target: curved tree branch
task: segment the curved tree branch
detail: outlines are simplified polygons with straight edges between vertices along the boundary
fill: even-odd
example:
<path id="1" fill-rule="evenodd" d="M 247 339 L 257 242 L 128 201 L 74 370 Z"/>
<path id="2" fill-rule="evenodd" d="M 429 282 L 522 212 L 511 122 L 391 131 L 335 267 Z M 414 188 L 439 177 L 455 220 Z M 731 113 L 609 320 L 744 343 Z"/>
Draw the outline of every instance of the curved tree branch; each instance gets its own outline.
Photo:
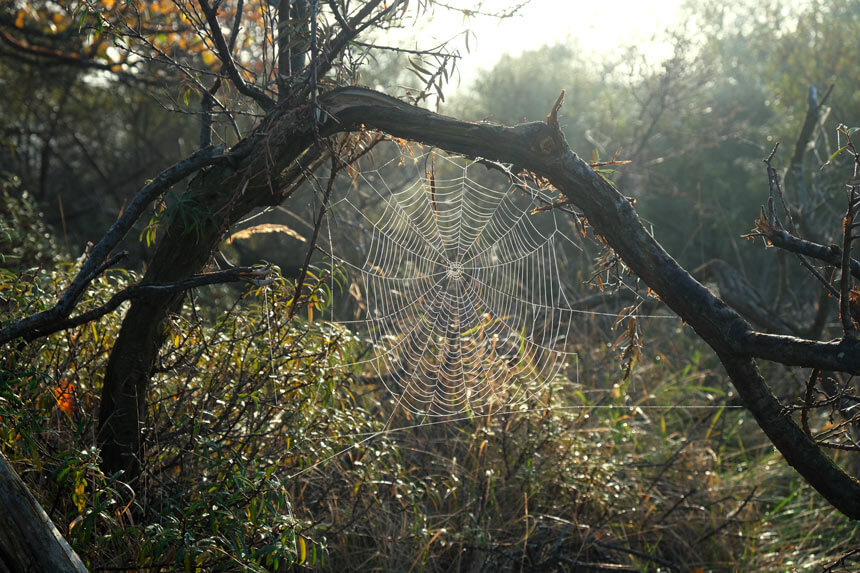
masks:
<path id="1" fill-rule="evenodd" d="M 769 244 L 779 248 L 796 254 L 810 257 L 840 268 L 842 264 L 842 249 L 837 245 L 833 244 L 826 246 L 797 237 L 785 230 L 772 225 L 762 216 L 755 223 L 756 231 L 747 236 L 763 236 Z M 849 266 L 851 273 L 855 278 L 860 279 L 860 262 L 850 257 Z"/>
<path id="2" fill-rule="evenodd" d="M 175 283 L 165 284 L 134 284 L 116 293 L 104 304 L 73 317 L 57 321 L 28 333 L 25 338 L 34 339 L 94 321 L 111 312 L 127 301 L 154 293 L 171 294 L 210 285 L 244 281 L 259 284 L 266 280 L 271 271 L 267 268 L 236 267 L 221 271 L 193 276 Z"/>
<path id="3" fill-rule="evenodd" d="M 38 332 L 50 330 L 50 326 L 66 319 L 70 314 L 90 282 L 116 262 L 116 258 L 108 259 L 110 253 L 138 220 L 146 207 L 172 186 L 194 172 L 229 158 L 220 149 L 210 147 L 199 151 L 168 168 L 140 189 L 115 222 L 96 245 L 90 250 L 84 263 L 75 278 L 53 307 L 15 322 L 0 330 L 0 345 L 19 337 Z"/>
<path id="4" fill-rule="evenodd" d="M 825 368 L 852 371 L 860 366 L 860 344 L 854 341 L 826 343 L 755 333 L 747 322 L 699 283 L 670 256 L 646 230 L 630 202 L 568 147 L 551 113 L 547 123 L 532 123 L 510 128 L 459 121 L 410 106 L 387 96 L 359 88 L 346 88 L 326 94 L 320 101 L 336 125 L 328 127 L 333 131 L 359 129 L 362 125 L 400 137 L 419 141 L 451 151 L 524 166 L 547 179 L 581 209 L 597 234 L 601 235 L 639 277 L 716 351 L 745 404 L 764 431 L 789 463 L 836 508 L 853 519 L 860 519 L 860 482 L 837 467 L 818 445 L 799 427 L 762 378 L 751 357 L 757 354 L 788 364 L 798 360 L 796 352 L 799 346 L 807 350 L 802 357 L 816 367 L 825 355 L 833 363 Z"/>

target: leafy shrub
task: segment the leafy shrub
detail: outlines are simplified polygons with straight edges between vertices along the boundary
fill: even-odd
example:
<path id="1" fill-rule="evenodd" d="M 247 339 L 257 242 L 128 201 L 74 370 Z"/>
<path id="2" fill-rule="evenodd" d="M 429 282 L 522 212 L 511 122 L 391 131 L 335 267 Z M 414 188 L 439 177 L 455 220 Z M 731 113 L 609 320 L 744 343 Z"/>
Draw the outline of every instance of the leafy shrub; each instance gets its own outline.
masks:
<path id="1" fill-rule="evenodd" d="M 153 378 L 141 481 L 131 486 L 100 471 L 96 444 L 98 398 L 108 354 L 119 331 L 119 315 L 10 349 L 0 359 L 0 447 L 36 494 L 52 519 L 91 568 L 205 571 L 284 571 L 296 566 L 332 570 L 569 570 L 603 563 L 645 570 L 706 567 L 774 570 L 789 562 L 801 568 L 826 566 L 858 543 L 858 527 L 827 510 L 776 456 L 751 419 L 735 408 L 713 357 L 671 323 L 643 328 L 649 340 L 628 378 L 602 328 L 578 341 L 580 380 L 556 380 L 534 401 L 514 408 L 431 423 L 399 410 L 373 373 L 351 365 L 361 359 L 368 343 L 342 327 L 320 320 L 342 278 L 315 269 L 296 303 L 302 311 L 290 318 L 296 286 L 284 279 L 237 293 L 216 287 L 193 292 L 163 333 L 167 340 Z M 42 308 L 70 281 L 74 264 L 0 274 L 0 290 L 11 317 Z M 114 269 L 95 281 L 81 310 L 104 303 L 112 293 L 138 280 L 137 274 Z M 200 304 L 218 298 L 227 311 L 210 318 Z"/>

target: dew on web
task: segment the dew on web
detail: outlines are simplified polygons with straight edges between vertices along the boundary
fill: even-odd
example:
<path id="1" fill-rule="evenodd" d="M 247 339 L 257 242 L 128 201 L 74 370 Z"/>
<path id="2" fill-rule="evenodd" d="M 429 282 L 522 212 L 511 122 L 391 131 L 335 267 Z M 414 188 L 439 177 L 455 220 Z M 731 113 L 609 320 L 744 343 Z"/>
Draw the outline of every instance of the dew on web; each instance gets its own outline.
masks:
<path id="1" fill-rule="evenodd" d="M 344 266 L 361 291 L 352 295 L 364 309 L 358 319 L 344 322 L 368 342 L 368 355 L 358 362 L 372 366 L 377 376 L 403 407 L 423 416 L 448 416 L 478 411 L 488 406 L 508 407 L 529 399 L 555 378 L 573 367 L 576 357 L 565 349 L 573 314 L 558 265 L 561 243 L 570 240 L 560 231 L 555 211 L 534 212 L 549 199 L 502 169 L 490 174 L 486 163 L 451 156 L 433 150 L 410 150 L 377 167 L 362 165 L 352 183 L 344 176 L 340 194 L 331 203 L 328 233 L 333 263 Z"/>

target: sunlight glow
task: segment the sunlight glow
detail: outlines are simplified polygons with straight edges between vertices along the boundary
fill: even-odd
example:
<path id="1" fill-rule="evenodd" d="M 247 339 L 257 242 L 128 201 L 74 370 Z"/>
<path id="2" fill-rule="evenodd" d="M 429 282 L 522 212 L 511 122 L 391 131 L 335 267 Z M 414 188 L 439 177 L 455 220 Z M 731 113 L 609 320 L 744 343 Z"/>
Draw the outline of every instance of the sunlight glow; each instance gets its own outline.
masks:
<path id="1" fill-rule="evenodd" d="M 601 2 L 588 2 L 581 0 L 532 0 L 514 16 L 504 19 L 481 16 L 467 17 L 437 6 L 430 17 L 424 17 L 415 27 L 399 36 L 404 41 L 410 36 L 414 47 L 416 38 L 421 48 L 456 37 L 454 44 L 464 56 L 459 65 L 461 88 L 470 84 L 477 69 L 491 67 L 504 52 L 514 55 L 546 45 L 564 42 L 575 44 L 590 54 L 597 56 L 609 54 L 635 43 L 651 59 L 659 59 L 671 53 L 671 46 L 655 41 L 657 35 L 678 20 L 682 3 L 677 0 L 613 0 Z M 480 3 L 482 13 L 499 13 L 518 3 L 512 0 L 486 0 Z M 453 1 L 450 6 L 478 8 L 477 2 Z M 471 31 L 467 50 L 463 30 Z M 455 81 L 451 89 L 459 89 Z"/>

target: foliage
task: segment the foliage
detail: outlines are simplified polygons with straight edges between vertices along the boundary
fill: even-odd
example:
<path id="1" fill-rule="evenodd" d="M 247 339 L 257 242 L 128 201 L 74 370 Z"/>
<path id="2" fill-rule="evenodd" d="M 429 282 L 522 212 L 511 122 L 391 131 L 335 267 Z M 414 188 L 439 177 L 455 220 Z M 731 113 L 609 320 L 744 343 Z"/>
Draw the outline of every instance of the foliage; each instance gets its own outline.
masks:
<path id="1" fill-rule="evenodd" d="M 551 409 L 528 403 L 521 410 L 431 424 L 396 411 L 371 372 L 351 368 L 368 342 L 322 319 L 342 279 L 313 268 L 301 293 L 286 279 L 238 292 L 223 288 L 195 291 L 161 334 L 165 341 L 148 398 L 144 472 L 133 488 L 99 469 L 95 414 L 108 355 L 120 329 L 118 315 L 13 348 L 0 359 L 0 446 L 90 567 L 184 570 L 282 570 L 299 565 L 330 570 L 571 570 L 583 563 L 621 564 L 640 570 L 703 568 L 769 570 L 824 568 L 847 558 L 860 535 L 854 523 L 820 508 L 821 500 L 780 461 L 736 400 L 708 352 L 673 324 L 629 323 L 645 350 L 623 345 L 604 319 L 592 318 L 577 326 L 582 376 L 578 384 L 559 379 L 544 397 Z M 658 235 L 681 260 L 695 264 L 717 256 L 737 261 L 757 284 L 775 269 L 764 255 L 739 255 L 734 239 L 748 228 L 765 196 L 760 160 L 776 139 L 790 140 L 801 118 L 809 83 L 822 89 L 834 74 L 840 78 L 832 96 L 832 118 L 853 125 L 857 110 L 856 58 L 842 49 L 856 39 L 856 6 L 848 1 L 805 5 L 785 12 L 777 2 L 732 8 L 711 1 L 692 7 L 699 38 L 677 34 L 677 52 L 656 68 L 635 50 L 599 66 L 575 49 L 553 47 L 505 60 L 479 81 L 477 95 L 459 106 L 473 116 L 505 121 L 541 120 L 562 86 L 573 85 L 563 119 L 571 144 L 585 154 L 634 160 L 611 175 L 635 196 Z M 106 190 L 132 170 L 145 138 L 174 142 L 192 132 L 184 125 L 152 128 L 139 109 L 164 120 L 155 103 L 139 104 L 121 82 L 100 85 L 72 72 L 76 87 L 71 101 L 49 76 L 33 77 L 3 62 L 0 81 L 21 90 L 3 117 L 5 133 L 15 134 L 2 156 L 44 200 L 74 179 L 81 197 L 92 185 L 102 159 L 118 167 L 99 184 Z M 72 277 L 75 265 L 57 263 L 55 245 L 17 181 L 3 185 L 0 230 L 2 322 L 46 308 Z M 14 23 L 26 48 L 38 37 L 53 49 L 86 39 L 74 52 L 117 73 L 131 70 L 111 27 L 129 25 L 131 4 L 104 0 L 90 3 L 15 3 Z M 173 108 L 190 108 L 196 80 L 220 66 L 209 46 L 192 32 L 187 14 L 164 2 L 146 2 L 146 17 L 166 30 L 134 38 L 135 48 L 179 58 L 196 72 L 165 82 Z M 193 229 L 209 223 L 198 207 L 177 194 L 144 232 L 152 243 L 157 226 L 174 217 Z M 116 291 L 140 279 L 134 272 L 115 270 L 96 280 L 80 310 L 102 304 Z M 267 85 L 269 69 L 243 49 L 236 53 L 247 81 Z M 809 175 L 823 206 L 834 196 L 834 180 L 827 173 Z M 830 157 L 835 148 L 822 127 L 807 163 Z M 585 250 L 569 276 L 585 284 L 595 257 Z M 769 367 L 785 387 L 803 384 L 792 371 Z M 214 317 L 199 302 L 213 298 L 227 311 Z M 143 77 L 159 77 L 159 61 L 148 61 Z M 251 26 L 242 41 L 270 41 Z M 100 110 L 100 129 L 91 131 L 92 109 Z M 264 3 L 248 2 L 246 11 L 263 14 Z M 57 148 L 65 149 L 59 166 L 49 160 Z M 629 360 L 619 366 L 616 353 L 628 351 Z M 227 27 L 233 16 L 226 10 L 218 16 Z M 605 258 L 600 271 L 618 266 Z M 786 27 L 769 26 L 779 15 Z"/>
<path id="2" fill-rule="evenodd" d="M 391 410 L 394 404 L 369 373 L 344 367 L 358 359 L 366 342 L 320 319 L 332 298 L 328 271 L 316 268 L 308 277 L 299 304 L 315 306 L 303 319 L 286 320 L 295 289 L 287 280 L 248 289 L 217 319 L 201 319 L 198 297 L 236 297 L 221 289 L 192 297 L 164 334 L 167 342 L 150 399 L 145 472 L 134 492 L 118 477 L 99 471 L 93 415 L 108 353 L 120 325 L 117 315 L 22 347 L 4 356 L 0 405 L 0 447 L 89 566 L 205 570 L 286 570 L 292 563 L 325 570 L 568 570 L 583 562 L 624 564 L 637 570 L 707 567 L 777 570 L 790 562 L 802 569 L 830 564 L 857 543 L 860 532 L 844 518 L 810 510 L 810 490 L 783 465 L 725 388 L 722 375 L 693 338 L 671 334 L 675 325 L 646 325 L 648 354 L 626 379 L 597 316 L 591 329 L 593 339 L 576 338 L 581 370 L 592 374 L 577 385 L 560 379 L 542 397 L 550 408 L 531 402 L 515 409 L 433 424 Z M 34 305 L 65 282 L 74 268 L 62 266 L 16 279 L 4 274 L 3 291 L 22 308 Z M 99 280 L 87 305 L 97 305 L 136 276 L 115 270 Z"/>
<path id="3" fill-rule="evenodd" d="M 850 49 L 859 27 L 856 1 L 789 3 L 776 0 L 769 2 L 740 2 L 729 7 L 723 2 L 688 2 L 679 28 L 662 32 L 675 51 L 656 63 L 645 47 L 620 48 L 617 56 L 592 57 L 587 46 L 548 46 L 513 57 L 504 55 L 496 65 L 480 73 L 470 94 L 451 103 L 448 110 L 453 115 L 511 123 L 542 120 L 562 88 L 568 88 L 560 120 L 571 147 L 584 157 L 599 156 L 633 160 L 612 178 L 625 193 L 637 199 L 637 211 L 653 226 L 656 238 L 684 265 L 693 268 L 719 257 L 748 272 L 751 283 L 763 285 L 774 272 L 774 257 L 748 249 L 740 259 L 737 237 L 747 231 L 765 199 L 766 179 L 760 162 L 778 140 L 784 144 L 777 158 L 781 167 L 788 165 L 792 145 L 803 122 L 810 86 L 814 86 L 820 99 L 833 83 L 825 119 L 815 130 L 814 142 L 803 158 L 817 200 L 796 207 L 810 213 L 824 202 L 841 202 L 842 180 L 817 170 L 837 148 L 833 128 L 840 123 L 854 125 L 860 112 L 860 77 L 856 58 Z"/>
<path id="4" fill-rule="evenodd" d="M 22 270 L 43 265 L 50 265 L 60 260 L 62 254 L 59 250 L 53 236 L 49 231 L 31 196 L 23 189 L 17 177 L 0 175 L 0 271 Z"/>

